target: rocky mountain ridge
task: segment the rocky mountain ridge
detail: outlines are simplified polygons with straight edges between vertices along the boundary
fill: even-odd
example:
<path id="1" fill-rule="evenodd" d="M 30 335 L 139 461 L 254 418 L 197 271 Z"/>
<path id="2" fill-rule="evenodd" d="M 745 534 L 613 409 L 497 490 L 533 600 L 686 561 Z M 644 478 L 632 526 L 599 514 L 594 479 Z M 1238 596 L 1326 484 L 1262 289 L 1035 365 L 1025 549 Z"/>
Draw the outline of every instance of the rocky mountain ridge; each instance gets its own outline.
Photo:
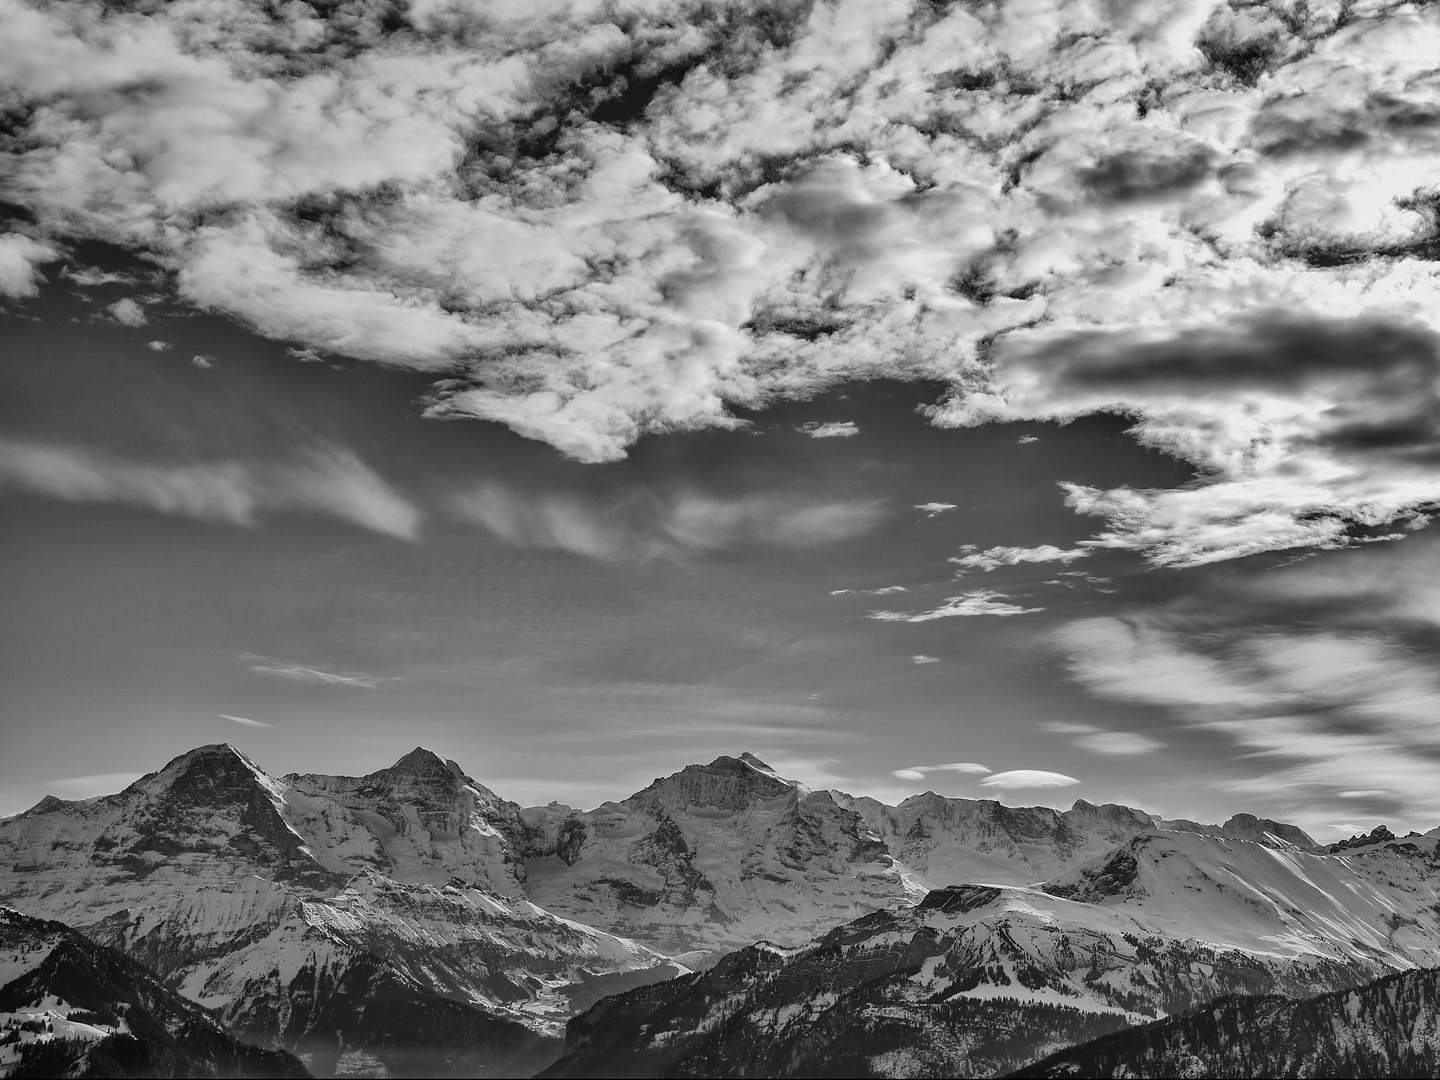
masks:
<path id="1" fill-rule="evenodd" d="M 1378 849 L 1359 855 L 1318 855 L 1198 833 L 1153 833 L 1133 840 L 1039 887 L 963 885 L 934 890 L 917 906 L 899 912 L 879 911 L 834 930 L 801 951 L 758 946 L 728 956 L 710 972 L 607 999 L 568 1025 L 565 1056 L 543 1075 L 718 1076 L 777 1075 L 993 1075 L 1017 1068 L 1053 1049 L 1238 993 L 1304 997 L 1365 982 L 1381 974 L 1428 964 L 1440 953 L 1440 919 L 1433 902 L 1440 876 L 1437 851 Z"/>

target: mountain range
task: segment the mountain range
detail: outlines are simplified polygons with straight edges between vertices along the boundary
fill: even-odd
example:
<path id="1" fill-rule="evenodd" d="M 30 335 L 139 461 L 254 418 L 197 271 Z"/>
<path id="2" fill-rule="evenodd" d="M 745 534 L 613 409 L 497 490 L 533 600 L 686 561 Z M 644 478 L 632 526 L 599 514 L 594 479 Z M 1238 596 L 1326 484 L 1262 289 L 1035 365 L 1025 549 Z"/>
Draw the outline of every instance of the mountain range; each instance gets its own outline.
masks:
<path id="1" fill-rule="evenodd" d="M 1241 814 L 1218 826 L 1160 818 L 1125 806 L 1078 801 L 1066 812 L 921 793 L 894 806 L 788 781 L 750 753 L 687 767 L 622 800 L 583 811 L 563 805 L 521 808 L 423 748 L 365 777 L 268 773 L 235 748 L 217 744 L 187 752 L 117 794 L 75 802 L 51 798 L 0 823 L 0 903 L 125 959 L 240 1042 L 287 1054 L 315 1075 L 621 1075 L 1002 1074 L 1113 1031 L 1139 1032 L 1230 994 L 1302 1000 L 1440 962 L 1436 836 L 1397 838 L 1383 830 L 1323 849 L 1295 826 Z"/>

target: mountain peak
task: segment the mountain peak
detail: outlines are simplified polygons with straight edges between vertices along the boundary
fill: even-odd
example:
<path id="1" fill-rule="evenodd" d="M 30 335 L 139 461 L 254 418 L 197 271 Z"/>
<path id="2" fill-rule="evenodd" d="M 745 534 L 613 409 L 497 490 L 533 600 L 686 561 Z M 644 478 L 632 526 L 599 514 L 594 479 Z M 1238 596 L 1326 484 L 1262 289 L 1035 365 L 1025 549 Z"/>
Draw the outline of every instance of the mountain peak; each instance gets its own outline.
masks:
<path id="1" fill-rule="evenodd" d="M 262 770 L 240 751 L 228 743 L 202 745 L 175 757 L 157 772 L 142 777 L 128 788 L 155 793 L 177 787 L 192 788 L 196 786 L 210 787 L 219 784 L 259 782 L 263 785 L 268 780 Z"/>
<path id="2" fill-rule="evenodd" d="M 1224 834 L 1237 839 L 1263 841 L 1267 835 L 1303 849 L 1315 848 L 1316 843 L 1310 836 L 1296 826 L 1279 822 L 1266 818 L 1259 818 L 1247 813 L 1240 813 L 1233 816 L 1222 825 L 1221 829 Z"/>
<path id="3" fill-rule="evenodd" d="M 747 752 L 738 757 L 723 755 L 706 764 L 693 764 L 668 777 L 660 778 L 631 798 L 653 810 L 664 807 L 707 806 L 728 810 L 741 810 L 759 800 L 771 798 L 796 790 L 799 786 L 797 782 L 781 777 L 759 758 Z"/>
<path id="4" fill-rule="evenodd" d="M 432 751 L 421 746 L 417 747 L 396 761 L 390 768 L 394 771 L 419 772 L 432 772 L 438 770 L 449 771 L 445 761 Z"/>

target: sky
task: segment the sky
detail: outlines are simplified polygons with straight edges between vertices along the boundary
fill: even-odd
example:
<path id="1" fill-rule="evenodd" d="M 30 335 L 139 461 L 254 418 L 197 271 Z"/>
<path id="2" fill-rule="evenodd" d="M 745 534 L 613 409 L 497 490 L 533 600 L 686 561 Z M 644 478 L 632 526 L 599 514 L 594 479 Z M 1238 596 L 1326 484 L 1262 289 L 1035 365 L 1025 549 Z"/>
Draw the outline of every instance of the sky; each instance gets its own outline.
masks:
<path id="1" fill-rule="evenodd" d="M 109 4 L 0 0 L 0 343 L 0 812 L 112 791 L 196 744 L 231 741 L 272 772 L 367 773 L 424 744 L 516 802 L 595 806 L 693 763 L 748 750 L 804 783 L 897 801 L 918 791 L 1067 807 L 1076 797 L 1213 822 L 1243 811 L 1298 823 L 1323 840 L 1374 827 L 1433 829 L 1440 815 L 1440 335 L 1440 10 L 1433 5 L 1016 0 L 1010 3 L 587 0 Z"/>

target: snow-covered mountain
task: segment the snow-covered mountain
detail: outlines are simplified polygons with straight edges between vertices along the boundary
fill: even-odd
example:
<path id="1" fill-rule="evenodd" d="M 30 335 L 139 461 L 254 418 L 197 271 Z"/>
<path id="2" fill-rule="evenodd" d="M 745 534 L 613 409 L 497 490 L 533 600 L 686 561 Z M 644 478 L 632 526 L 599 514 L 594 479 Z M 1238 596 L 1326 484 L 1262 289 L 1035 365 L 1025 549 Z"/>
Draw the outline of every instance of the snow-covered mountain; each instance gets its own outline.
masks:
<path id="1" fill-rule="evenodd" d="M 672 954 L 715 951 L 767 937 L 799 945 L 823 930 L 880 907 L 903 906 L 915 892 L 878 837 L 857 813 L 840 805 L 832 795 L 783 778 L 749 754 L 688 767 L 627 798 L 584 813 L 553 806 L 524 811 L 526 818 L 555 840 L 555 854 L 528 859 L 525 884 L 530 897 L 549 910 L 621 933 Z"/>
<path id="2" fill-rule="evenodd" d="M 1027 1016 L 1044 1014 L 1056 1048 L 1229 991 L 1312 994 L 1429 961 L 1437 956 L 1437 914 L 1418 899 L 1434 892 L 1433 838 L 1397 844 L 1378 833 L 1324 855 L 1294 826 L 1239 814 L 1221 826 L 1162 820 L 1129 807 L 1078 802 L 1067 812 L 921 794 L 894 807 L 789 781 L 749 753 L 687 767 L 622 800 L 582 812 L 560 804 L 522 809 L 423 748 L 368 776 L 271 775 L 230 746 L 206 746 L 181 756 L 117 794 L 73 803 L 51 799 L 0 823 L 0 901 L 36 916 L 59 919 L 151 966 L 171 987 L 220 1014 L 238 1033 L 298 1052 L 321 1075 L 364 1061 L 394 1071 L 464 1071 L 542 1063 L 557 1050 L 560 1023 L 614 991 L 570 1035 L 603 1015 L 643 1015 L 646 1001 L 693 1019 L 714 1040 L 738 993 L 771 1003 L 742 1009 L 762 1045 L 815 1044 L 825 1031 L 867 1031 L 910 1054 L 923 1006 L 983 1016 L 991 1034 L 962 1046 L 933 1039 L 921 1057 L 965 1071 L 1022 1065 Z M 610 1022 L 588 1066 L 635 1057 L 679 1062 L 698 1033 L 639 1018 L 646 1033 L 627 1044 Z M 725 960 L 730 976 L 688 976 L 651 991 L 644 987 L 763 939 L 771 944 Z M 715 1050 L 764 1072 L 772 1063 L 721 1039 Z M 860 971 L 868 1003 L 824 987 Z M 770 970 L 794 973 L 780 999 L 767 990 Z M 721 1068 L 701 1046 L 694 1061 Z"/>
<path id="3" fill-rule="evenodd" d="M 1305 996 L 1362 983 L 1388 972 L 1433 964 L 1440 953 L 1440 919 L 1434 903 L 1440 872 L 1434 846 L 1392 844 L 1359 854 L 1319 855 L 1197 833 L 1159 832 L 1140 836 L 1040 887 L 967 885 L 935 890 L 913 909 L 872 913 L 795 952 L 760 946 L 725 959 L 711 972 L 667 986 L 663 994 L 645 988 L 607 1000 L 569 1025 L 565 1057 L 545 1075 L 991 1075 L 1013 1069 L 1062 1046 L 1234 993 Z"/>
<path id="4" fill-rule="evenodd" d="M 756 756 L 744 754 L 686 768 L 625 799 L 583 813 L 558 805 L 523 810 L 522 817 L 550 854 L 526 860 L 526 891 L 542 906 L 697 962 L 763 938 L 783 947 L 800 947 L 834 926 L 878 908 L 902 910 L 934 888 L 956 883 L 1031 884 L 1062 873 L 1135 836 L 1167 827 L 1288 847 L 1314 844 L 1296 827 L 1239 815 L 1222 826 L 1165 821 L 1125 806 L 1077 801 L 1071 810 L 1008 807 L 996 801 L 947 798 L 929 791 L 893 806 L 835 791 L 816 791 L 780 776 Z"/>
<path id="5" fill-rule="evenodd" d="M 1357 988 L 1296 1000 L 1273 996 L 1244 996 L 1221 999 L 1188 1014 L 1135 1028 L 1062 1051 L 1014 1073 L 1019 1078 L 1168 1076 L 1173 1077 L 1433 1077 L 1440 1074 L 1440 970 L 1405 971 Z"/>
<path id="6" fill-rule="evenodd" d="M 0 907 L 0 1075 L 59 1076 L 190 1076 L 307 1077 L 301 1062 L 286 1052 L 260 1049 L 237 1040 L 203 1009 L 172 991 L 133 959 L 99 945 L 59 923 L 31 918 L 10 908 Z"/>
<path id="7" fill-rule="evenodd" d="M 208 746 L 185 754 L 116 795 L 70 803 L 52 799 L 0 824 L 0 900 L 33 915 L 61 920 L 147 963 L 173 987 L 219 1012 L 246 1035 L 299 1051 L 318 1073 L 332 1069 L 350 1052 L 382 1061 L 473 1071 L 506 1060 L 543 1061 L 563 1019 L 603 992 L 670 977 L 682 968 L 641 945 L 550 915 L 524 898 L 520 807 L 501 800 L 450 764 L 420 750 L 367 777 L 270 776 L 231 746 Z"/>

